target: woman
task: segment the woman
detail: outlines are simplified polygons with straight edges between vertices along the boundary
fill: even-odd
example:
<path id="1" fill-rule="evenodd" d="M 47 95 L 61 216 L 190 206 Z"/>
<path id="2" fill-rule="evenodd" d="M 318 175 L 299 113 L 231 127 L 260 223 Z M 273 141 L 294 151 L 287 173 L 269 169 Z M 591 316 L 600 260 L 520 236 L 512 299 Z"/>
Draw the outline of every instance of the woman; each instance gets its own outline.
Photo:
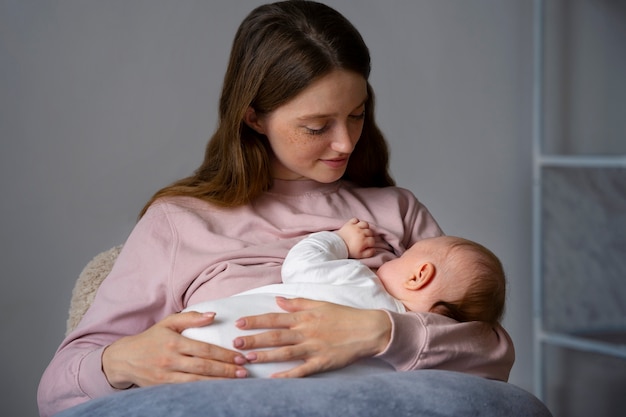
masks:
<path id="1" fill-rule="evenodd" d="M 47 416 L 74 405 L 130 387 L 247 376 L 245 364 L 302 359 L 302 365 L 282 373 L 279 377 L 300 377 L 342 367 L 361 358 L 377 356 L 399 370 L 423 368 L 452 369 L 506 381 L 513 361 L 513 344 L 504 330 L 479 323 L 457 323 L 441 315 L 363 310 L 303 299 L 276 300 L 285 313 L 241 318 L 239 328 L 262 329 L 258 335 L 236 338 L 232 346 L 250 352 L 246 355 L 186 338 L 179 334 L 186 328 L 211 325 L 214 314 L 180 313 L 186 306 L 205 300 L 224 297 L 256 287 L 280 282 L 280 266 L 290 247 L 311 232 L 336 229 L 353 216 L 365 220 L 377 229 L 376 255 L 365 261 L 372 269 L 397 256 L 417 240 L 443 234 L 434 219 L 409 191 L 395 187 L 388 171 L 388 154 L 385 141 L 374 121 L 374 95 L 368 80 L 370 65 L 368 50 L 357 30 L 338 12 L 319 3 L 294 1 L 259 6 L 244 20 L 236 34 L 220 100 L 219 124 L 207 147 L 204 161 L 195 174 L 159 191 L 148 203 L 116 263 L 79 326 L 63 342 L 43 376 L 38 393 L 41 414 Z"/>

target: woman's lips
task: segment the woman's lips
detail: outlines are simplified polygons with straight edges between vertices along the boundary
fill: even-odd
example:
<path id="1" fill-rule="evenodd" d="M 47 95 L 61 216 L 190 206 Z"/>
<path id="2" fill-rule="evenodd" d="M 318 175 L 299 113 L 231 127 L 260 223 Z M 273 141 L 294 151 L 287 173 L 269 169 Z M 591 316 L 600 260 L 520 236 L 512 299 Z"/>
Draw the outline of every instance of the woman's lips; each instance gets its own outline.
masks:
<path id="1" fill-rule="evenodd" d="M 322 159 L 321 161 L 331 168 L 340 168 L 346 165 L 348 158 L 337 158 L 335 159 Z"/>

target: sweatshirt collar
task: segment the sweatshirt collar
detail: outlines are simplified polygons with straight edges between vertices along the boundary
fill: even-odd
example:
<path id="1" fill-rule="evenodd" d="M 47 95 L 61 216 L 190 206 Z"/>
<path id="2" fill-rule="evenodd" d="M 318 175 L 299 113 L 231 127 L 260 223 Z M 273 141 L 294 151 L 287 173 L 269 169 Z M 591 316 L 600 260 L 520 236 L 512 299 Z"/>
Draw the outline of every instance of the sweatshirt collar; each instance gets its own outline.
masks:
<path id="1" fill-rule="evenodd" d="M 268 192 L 272 194 L 277 194 L 289 196 L 295 196 L 316 193 L 321 193 L 321 194 L 335 191 L 340 187 L 341 180 L 327 184 L 318 182 L 313 180 L 284 180 L 274 179 L 271 187 Z"/>

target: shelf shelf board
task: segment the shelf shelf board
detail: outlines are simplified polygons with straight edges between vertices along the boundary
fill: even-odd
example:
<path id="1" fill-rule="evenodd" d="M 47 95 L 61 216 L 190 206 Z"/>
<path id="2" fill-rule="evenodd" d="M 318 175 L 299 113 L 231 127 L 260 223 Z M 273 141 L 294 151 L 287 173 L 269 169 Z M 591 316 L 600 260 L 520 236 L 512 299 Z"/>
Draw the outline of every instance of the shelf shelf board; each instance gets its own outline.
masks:
<path id="1" fill-rule="evenodd" d="M 626 359 L 626 332 L 597 333 L 572 334 L 551 332 L 544 332 L 539 335 L 539 340 L 544 343 L 572 349 L 613 356 L 622 359 Z"/>
<path id="2" fill-rule="evenodd" d="M 536 163 L 541 166 L 546 167 L 599 167 L 604 168 L 609 167 L 622 168 L 626 168 L 626 155 L 538 155 L 536 158 Z"/>

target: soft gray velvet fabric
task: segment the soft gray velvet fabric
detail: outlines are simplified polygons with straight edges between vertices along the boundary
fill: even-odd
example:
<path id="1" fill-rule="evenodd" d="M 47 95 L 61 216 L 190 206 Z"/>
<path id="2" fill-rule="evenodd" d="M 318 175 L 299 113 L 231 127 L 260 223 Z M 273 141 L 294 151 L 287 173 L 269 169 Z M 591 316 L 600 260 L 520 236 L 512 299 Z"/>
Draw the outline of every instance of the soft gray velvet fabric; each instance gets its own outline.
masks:
<path id="1" fill-rule="evenodd" d="M 420 370 L 408 372 L 388 373 L 376 375 L 327 379 L 323 378 L 222 380 L 134 389 L 82 404 L 57 415 L 57 417 L 116 417 L 120 416 L 131 417 L 209 417 L 220 416 L 237 417 L 294 416 L 311 417 L 320 416 L 365 417 L 369 416 L 396 417 L 404 416 L 453 417 L 475 416 L 500 417 L 534 416 L 547 417 L 552 416 L 545 406 L 531 394 L 513 385 L 455 372 L 435 370 Z"/>

